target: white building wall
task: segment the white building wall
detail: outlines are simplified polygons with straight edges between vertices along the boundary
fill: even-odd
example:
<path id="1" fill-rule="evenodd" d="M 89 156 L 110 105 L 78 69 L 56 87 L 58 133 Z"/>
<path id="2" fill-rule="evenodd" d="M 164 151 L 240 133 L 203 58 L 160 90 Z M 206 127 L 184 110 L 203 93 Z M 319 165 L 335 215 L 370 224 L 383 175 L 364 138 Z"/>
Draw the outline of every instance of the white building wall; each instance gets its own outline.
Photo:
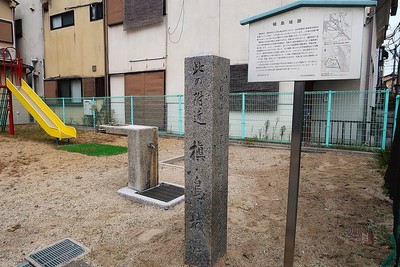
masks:
<path id="1" fill-rule="evenodd" d="M 13 121 L 15 125 L 18 124 L 26 124 L 30 122 L 30 116 L 28 112 L 25 108 L 18 100 L 15 96 L 12 96 L 13 116 Z M 9 114 L 7 117 L 7 126 L 9 123 Z"/>
<path id="2" fill-rule="evenodd" d="M 22 104 L 18 101 L 18 99 L 13 96 L 13 118 L 14 124 L 26 124 L 30 122 L 29 114 Z"/>
<path id="3" fill-rule="evenodd" d="M 37 93 L 38 95 L 43 96 L 44 92 L 43 78 L 44 72 L 44 49 L 43 28 L 42 6 L 40 0 L 26 0 L 22 1 L 19 1 L 19 5 L 16 7 L 15 14 L 15 19 L 22 19 L 22 29 L 23 37 L 18 39 L 16 43 L 17 49 L 19 50 L 23 63 L 35 67 L 34 72 L 27 75 L 27 81 Z"/>
<path id="4" fill-rule="evenodd" d="M 122 75 L 114 75 L 110 77 L 110 87 L 112 88 L 111 95 L 111 113 L 113 114 L 114 118 L 114 123 L 118 124 L 122 124 L 125 123 L 125 104 L 124 99 L 120 97 L 125 95 L 124 94 L 124 76 Z"/>
<path id="5" fill-rule="evenodd" d="M 168 94 L 178 94 L 183 92 L 184 84 L 184 58 L 204 54 L 213 54 L 225 57 L 231 60 L 231 65 L 244 64 L 248 63 L 248 25 L 244 26 L 240 25 L 240 21 L 244 19 L 281 6 L 294 1 L 288 1 L 285 3 L 276 0 L 270 1 L 251 1 L 252 4 L 238 0 L 209 0 L 205 1 L 185 1 L 182 8 L 183 1 L 168 1 L 168 26 L 171 32 L 176 28 L 175 34 L 168 34 L 167 55 L 166 90 Z M 183 10 L 180 21 L 179 18 L 183 7 Z"/>
<path id="6" fill-rule="evenodd" d="M 145 71 L 166 69 L 166 94 L 181 94 L 184 90 L 184 58 L 204 54 L 214 54 L 231 59 L 231 65 L 240 64 L 246 64 L 248 56 L 248 25 L 244 26 L 240 25 L 241 20 L 268 10 L 280 7 L 294 1 L 264 1 L 260 0 L 254 1 L 249 4 L 239 0 L 233 0 L 175 1 L 169 0 L 167 4 L 167 14 L 162 23 L 130 31 L 124 31 L 122 25 L 108 27 L 109 53 L 109 70 L 110 74 L 124 73 Z"/>
<path id="7" fill-rule="evenodd" d="M 184 58 L 204 54 L 214 54 L 231 59 L 231 65 L 240 64 L 246 64 L 248 60 L 248 25 L 244 26 L 240 25 L 241 20 L 268 10 L 276 8 L 291 2 L 283 3 L 279 1 L 264 1 L 258 0 L 248 4 L 238 0 L 229 0 L 185 1 L 167 1 L 167 13 L 163 23 L 131 31 L 123 31 L 123 25 L 108 27 L 109 33 L 109 58 L 110 74 L 124 73 L 166 69 L 166 95 L 184 94 Z M 168 111 L 168 124 L 166 128 L 170 131 L 179 132 L 179 124 L 176 119 L 179 111 L 171 108 Z M 110 81 L 111 95 L 121 95 L 125 93 L 114 86 L 121 86 L 121 82 L 115 82 L 121 78 L 111 77 Z M 255 122 L 248 122 L 245 128 L 249 132 L 257 126 L 252 124 L 259 124 L 258 120 L 261 120 L 257 114 L 248 114 L 248 118 Z M 281 111 L 279 106 L 278 111 L 269 114 L 275 119 L 281 113 L 291 113 L 290 110 Z M 286 83 L 279 91 L 292 91 L 293 83 Z M 168 97 L 167 101 L 169 106 L 175 107 L 177 103 L 172 103 Z M 230 114 L 234 121 L 235 114 Z M 233 128 L 231 134 L 236 135 Z M 117 108 L 117 102 L 112 105 Z M 122 106 L 117 109 L 122 110 Z"/>
<path id="8" fill-rule="evenodd" d="M 181 94 L 184 90 L 184 58 L 204 54 L 210 54 L 219 55 L 219 1 L 168 1 L 167 11 L 168 15 L 168 24 L 170 28 L 168 35 L 168 53 L 166 79 L 166 94 Z M 174 35 L 170 32 L 176 28 Z"/>
<path id="9" fill-rule="evenodd" d="M 122 25 L 108 27 L 109 33 L 108 37 L 109 43 L 109 70 L 110 74 L 147 71 L 156 70 L 161 70 L 165 69 L 166 45 L 166 18 L 163 23 L 125 32 Z"/>

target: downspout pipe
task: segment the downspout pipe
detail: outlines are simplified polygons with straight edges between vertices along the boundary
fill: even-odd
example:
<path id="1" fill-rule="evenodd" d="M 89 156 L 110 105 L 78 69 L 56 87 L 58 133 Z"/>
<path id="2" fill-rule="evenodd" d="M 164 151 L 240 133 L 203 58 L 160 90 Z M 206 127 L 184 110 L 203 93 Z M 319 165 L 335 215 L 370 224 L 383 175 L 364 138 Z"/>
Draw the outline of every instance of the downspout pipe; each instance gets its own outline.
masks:
<path id="1" fill-rule="evenodd" d="M 368 33 L 368 47 L 366 55 L 367 62 L 366 63 L 366 70 L 365 77 L 360 78 L 365 80 L 363 84 L 362 80 L 360 84 L 361 86 L 360 90 L 365 90 L 363 107 L 363 125 L 362 129 L 363 135 L 362 141 L 365 142 L 366 140 L 366 129 L 367 131 L 366 125 L 368 118 L 368 103 L 369 97 L 368 93 L 370 89 L 370 85 L 371 65 L 371 54 L 372 50 L 373 34 L 373 23 L 371 23 L 374 18 L 375 17 L 369 17 L 372 15 L 367 16 L 365 26 L 369 26 Z M 376 8 L 372 7 L 371 8 L 370 14 L 374 14 L 375 13 L 375 9 Z"/>
<path id="2" fill-rule="evenodd" d="M 13 33 L 13 47 L 16 48 L 16 41 L 15 26 L 15 7 L 12 7 L 12 13 L 13 19 L 12 17 L 13 27 L 12 31 Z"/>
<path id="3" fill-rule="evenodd" d="M 36 58 L 32 58 L 31 61 L 33 66 L 33 70 L 31 71 L 32 75 L 32 88 L 35 93 L 37 93 L 36 83 L 37 79 L 36 80 L 35 74 L 36 66 L 38 62 L 38 59 Z"/>
<path id="4" fill-rule="evenodd" d="M 103 0 L 103 21 L 104 49 L 104 64 L 105 64 L 104 68 L 105 72 L 104 75 L 105 95 L 107 97 L 111 95 L 110 93 L 109 78 L 109 58 L 108 39 L 108 26 L 107 19 L 108 21 L 107 2 L 109 0 Z"/>

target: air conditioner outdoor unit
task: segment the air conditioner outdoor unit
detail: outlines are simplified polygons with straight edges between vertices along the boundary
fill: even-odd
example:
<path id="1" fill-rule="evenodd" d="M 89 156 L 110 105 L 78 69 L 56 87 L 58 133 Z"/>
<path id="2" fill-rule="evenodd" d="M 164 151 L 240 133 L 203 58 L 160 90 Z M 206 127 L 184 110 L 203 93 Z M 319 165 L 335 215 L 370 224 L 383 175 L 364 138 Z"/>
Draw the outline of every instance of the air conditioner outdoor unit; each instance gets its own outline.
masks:
<path id="1" fill-rule="evenodd" d="M 8 51 L 3 51 L 8 48 L 1 48 L 0 51 L 0 59 L 3 60 L 5 59 L 6 61 L 15 60 L 16 58 L 16 50 L 14 49 L 8 49 Z"/>

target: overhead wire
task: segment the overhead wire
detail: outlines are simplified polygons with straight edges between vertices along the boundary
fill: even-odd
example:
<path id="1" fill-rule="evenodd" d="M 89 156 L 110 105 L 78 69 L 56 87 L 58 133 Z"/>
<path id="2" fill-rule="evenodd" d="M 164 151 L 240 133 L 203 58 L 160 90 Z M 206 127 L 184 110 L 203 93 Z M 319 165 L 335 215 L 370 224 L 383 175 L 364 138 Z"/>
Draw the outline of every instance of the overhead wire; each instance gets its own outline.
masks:
<path id="1" fill-rule="evenodd" d="M 184 28 L 184 24 L 185 8 L 184 6 L 185 0 L 182 0 L 182 4 L 181 9 L 178 20 L 172 32 L 169 30 L 171 29 L 169 26 L 168 31 L 168 33 L 169 41 L 176 44 L 180 42 L 183 32 Z M 181 24 L 181 27 L 178 39 L 175 41 L 171 39 L 172 35 L 174 35 L 176 31 L 178 28 L 179 24 Z M 182 19 L 182 23 L 181 21 Z"/>
<path id="2" fill-rule="evenodd" d="M 391 38 L 395 35 L 397 30 L 398 30 L 400 26 L 400 21 L 399 23 L 395 28 L 392 33 L 387 36 L 386 35 L 386 39 L 390 39 Z"/>

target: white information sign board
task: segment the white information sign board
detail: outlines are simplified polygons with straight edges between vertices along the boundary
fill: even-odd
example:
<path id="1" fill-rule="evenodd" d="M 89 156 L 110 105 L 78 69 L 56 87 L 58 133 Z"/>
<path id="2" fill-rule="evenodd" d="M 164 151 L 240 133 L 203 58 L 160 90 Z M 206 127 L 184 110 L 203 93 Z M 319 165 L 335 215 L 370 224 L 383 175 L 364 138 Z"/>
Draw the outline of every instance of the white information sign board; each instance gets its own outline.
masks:
<path id="1" fill-rule="evenodd" d="M 249 82 L 280 81 L 332 80 L 345 79 L 359 79 L 361 70 L 361 58 L 364 16 L 364 7 L 333 8 L 327 7 L 302 7 L 297 9 L 256 22 L 250 24 L 249 57 Z"/>

